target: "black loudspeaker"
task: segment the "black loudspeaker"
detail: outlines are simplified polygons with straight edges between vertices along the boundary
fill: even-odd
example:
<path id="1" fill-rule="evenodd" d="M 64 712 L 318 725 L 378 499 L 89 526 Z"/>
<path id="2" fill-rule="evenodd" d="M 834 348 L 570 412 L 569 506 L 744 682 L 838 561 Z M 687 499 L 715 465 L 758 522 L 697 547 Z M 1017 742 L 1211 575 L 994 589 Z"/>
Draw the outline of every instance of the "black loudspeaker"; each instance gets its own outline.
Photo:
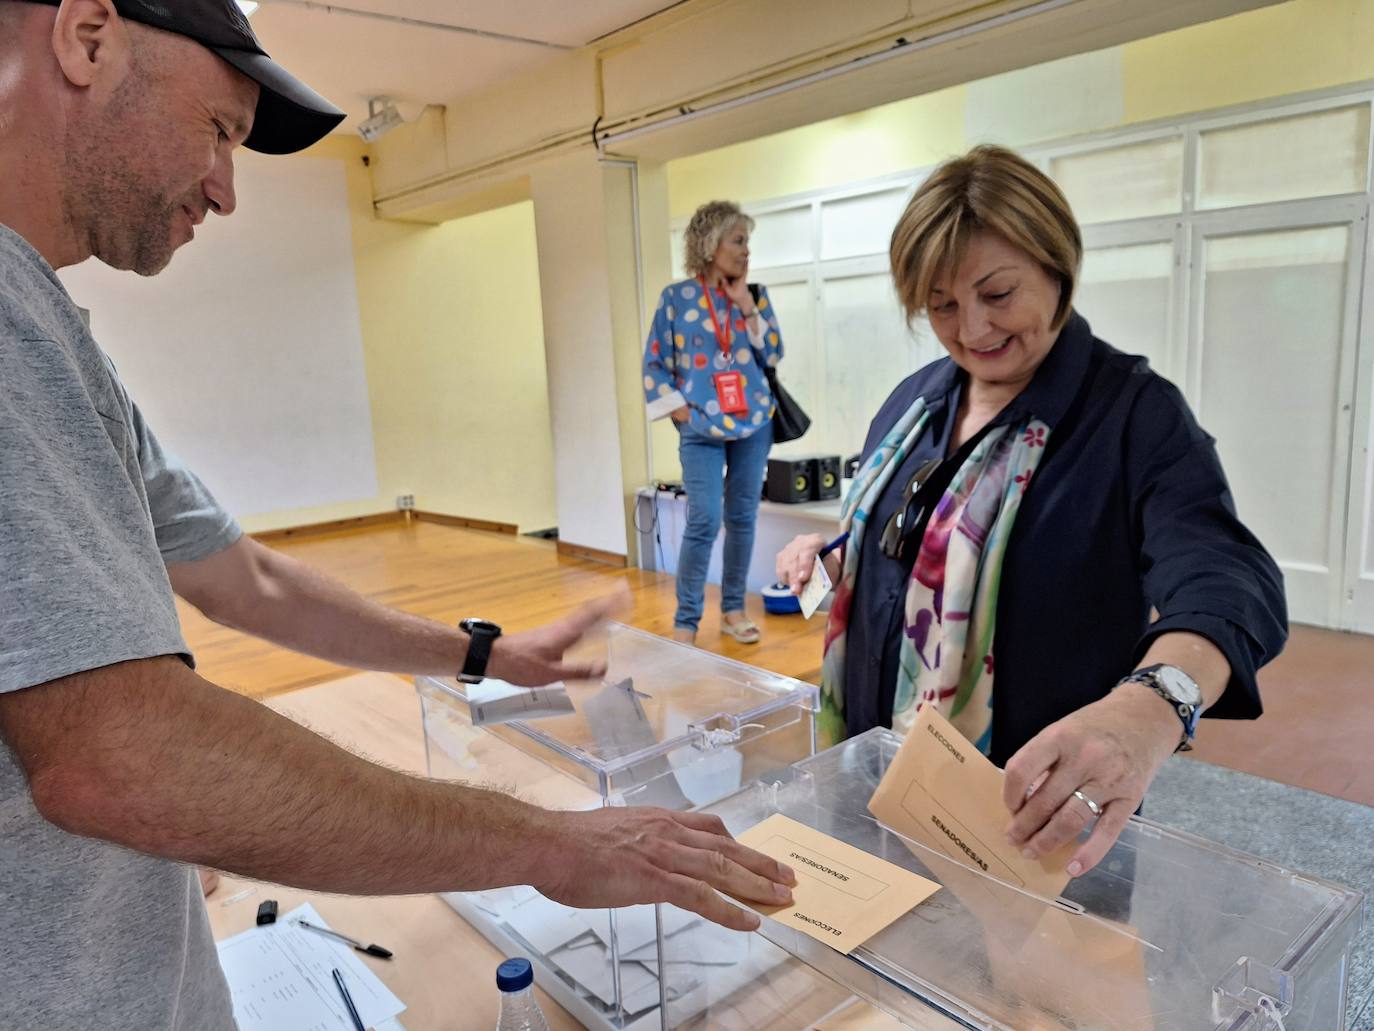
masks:
<path id="1" fill-rule="evenodd" d="M 765 499 L 774 503 L 793 504 L 811 501 L 814 479 L 814 464 L 811 458 L 790 459 L 784 458 L 769 458 L 764 493 Z"/>
<path id="2" fill-rule="evenodd" d="M 764 497 L 770 501 L 787 504 L 839 498 L 841 491 L 841 458 L 837 454 L 791 458 L 769 458 Z"/>
<path id="3" fill-rule="evenodd" d="M 847 458 L 844 465 L 844 477 L 847 479 L 855 479 L 860 465 L 862 456 L 858 453 Z"/>
<path id="4" fill-rule="evenodd" d="M 839 455 L 818 456 L 814 459 L 812 499 L 817 500 L 839 499 L 841 491 L 841 459 Z"/>

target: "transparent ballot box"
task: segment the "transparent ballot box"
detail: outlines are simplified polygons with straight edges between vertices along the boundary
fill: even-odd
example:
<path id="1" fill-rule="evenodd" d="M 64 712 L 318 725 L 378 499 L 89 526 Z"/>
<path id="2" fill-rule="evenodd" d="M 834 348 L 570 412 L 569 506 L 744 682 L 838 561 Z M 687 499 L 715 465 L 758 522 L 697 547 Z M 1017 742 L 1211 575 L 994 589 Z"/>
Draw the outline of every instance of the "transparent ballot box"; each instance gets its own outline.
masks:
<path id="1" fill-rule="evenodd" d="M 812 686 L 614 623 L 607 630 L 608 672 L 598 681 L 569 682 L 562 692 L 513 692 L 489 681 L 472 687 L 449 678 L 417 677 L 430 776 L 516 791 L 522 798 L 555 809 L 588 809 L 608 805 L 655 805 L 683 811 L 715 801 L 759 779 L 778 780 L 792 764 L 813 754 L 818 691 Z M 709 997 L 699 989 L 706 976 L 728 994 L 759 980 L 785 981 L 790 999 L 811 993 L 818 1017 L 848 996 L 758 936 L 728 932 L 672 907 L 639 906 L 615 910 L 574 910 L 549 901 L 527 887 L 445 895 L 446 900 L 504 953 L 531 958 L 539 984 L 590 1028 L 662 1028 L 666 999 L 697 1015 L 708 1008 Z M 660 936 L 705 961 L 664 966 L 660 961 Z"/>
<path id="2" fill-rule="evenodd" d="M 877 728 L 799 763 L 782 779 L 748 786 L 704 809 L 720 816 L 737 835 L 777 812 L 937 882 L 940 890 L 846 955 L 770 918 L 754 937 L 767 939 L 778 955 L 796 959 L 910 1028 L 932 1031 L 967 1028 L 1007 1031 L 1338 1031 L 1346 1027 L 1346 981 L 1352 943 L 1363 922 L 1362 894 L 1134 817 L 1100 866 L 1070 883 L 1059 900 L 1036 897 L 883 827 L 868 811 L 868 802 L 902 741 L 890 731 Z M 669 1026 L 694 1026 L 694 1014 L 668 1000 Z M 665 965 L 678 959 L 671 934 L 662 951 Z M 766 950 L 755 945 L 754 963 L 767 964 Z M 757 986 L 744 986 L 735 998 L 743 1003 Z M 715 997 L 715 1012 L 725 1012 L 725 999 Z"/>

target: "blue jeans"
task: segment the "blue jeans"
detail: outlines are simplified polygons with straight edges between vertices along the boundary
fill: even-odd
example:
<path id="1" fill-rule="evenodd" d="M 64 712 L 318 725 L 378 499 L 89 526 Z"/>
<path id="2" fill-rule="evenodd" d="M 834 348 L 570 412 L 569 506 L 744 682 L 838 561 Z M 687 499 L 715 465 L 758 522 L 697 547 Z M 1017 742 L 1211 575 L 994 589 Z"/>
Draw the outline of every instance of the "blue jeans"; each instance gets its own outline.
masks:
<path id="1" fill-rule="evenodd" d="M 700 434 L 688 427 L 680 425 L 680 459 L 688 504 L 687 522 L 679 555 L 676 582 L 678 604 L 674 627 L 696 631 L 702 615 L 705 586 L 713 545 L 723 523 L 726 531 L 722 573 L 722 612 L 743 611 L 747 573 L 750 563 L 757 515 L 768 454 L 772 444 L 771 422 L 743 440 L 721 440 Z"/>

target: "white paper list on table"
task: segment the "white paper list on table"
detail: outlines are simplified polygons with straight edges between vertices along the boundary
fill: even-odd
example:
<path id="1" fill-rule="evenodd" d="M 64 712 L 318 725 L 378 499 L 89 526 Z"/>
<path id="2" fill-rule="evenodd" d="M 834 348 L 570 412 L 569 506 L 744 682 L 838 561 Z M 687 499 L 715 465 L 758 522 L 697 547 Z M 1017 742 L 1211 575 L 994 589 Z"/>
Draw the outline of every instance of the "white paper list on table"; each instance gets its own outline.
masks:
<path id="1" fill-rule="evenodd" d="M 241 1031 L 355 1031 L 331 973 L 334 968 L 341 970 L 364 1025 L 377 1031 L 401 1031 L 395 1019 L 406 1007 L 346 945 L 299 928 L 294 922 L 298 917 L 323 928 L 329 926 L 308 902 L 281 917 L 275 925 L 254 928 L 218 943 L 219 958 L 231 991 L 235 1017 Z"/>

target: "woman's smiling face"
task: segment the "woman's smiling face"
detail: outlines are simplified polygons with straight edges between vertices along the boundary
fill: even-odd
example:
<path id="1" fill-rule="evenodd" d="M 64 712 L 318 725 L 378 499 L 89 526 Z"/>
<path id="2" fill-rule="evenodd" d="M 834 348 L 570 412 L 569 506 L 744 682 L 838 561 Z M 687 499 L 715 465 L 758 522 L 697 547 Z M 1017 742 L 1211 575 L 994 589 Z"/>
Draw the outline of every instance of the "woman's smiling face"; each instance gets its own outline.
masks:
<path id="1" fill-rule="evenodd" d="M 954 360 L 971 378 L 986 383 L 1021 387 L 1028 383 L 1059 336 L 1053 325 L 1062 285 L 1030 256 L 995 233 L 984 230 L 973 234 L 961 261 L 952 275 L 945 269 L 935 280 L 926 309 L 933 331 Z"/>

